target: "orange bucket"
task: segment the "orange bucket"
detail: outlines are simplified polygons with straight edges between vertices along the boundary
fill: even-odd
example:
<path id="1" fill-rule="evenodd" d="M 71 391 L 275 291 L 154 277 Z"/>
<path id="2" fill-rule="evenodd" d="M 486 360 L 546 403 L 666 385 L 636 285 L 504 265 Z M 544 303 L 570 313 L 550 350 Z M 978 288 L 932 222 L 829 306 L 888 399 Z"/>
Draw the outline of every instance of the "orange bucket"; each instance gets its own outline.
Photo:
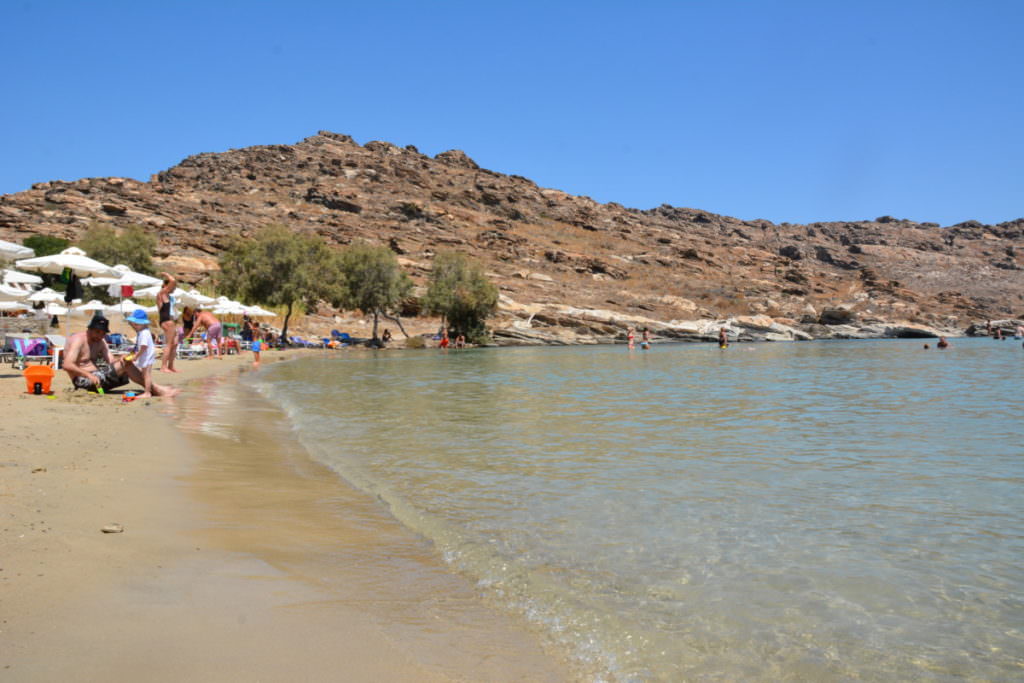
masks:
<path id="1" fill-rule="evenodd" d="M 28 393 L 37 394 L 49 394 L 52 380 L 54 376 L 54 371 L 50 366 L 42 365 L 37 365 L 26 368 L 23 373 L 26 380 Z"/>

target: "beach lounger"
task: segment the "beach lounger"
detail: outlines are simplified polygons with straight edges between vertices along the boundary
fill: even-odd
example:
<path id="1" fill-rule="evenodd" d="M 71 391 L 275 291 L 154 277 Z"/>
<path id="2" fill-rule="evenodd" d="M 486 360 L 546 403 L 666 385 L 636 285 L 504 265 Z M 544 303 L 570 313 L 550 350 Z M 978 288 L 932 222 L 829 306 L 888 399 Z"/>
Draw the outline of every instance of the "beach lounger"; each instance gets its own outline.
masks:
<path id="1" fill-rule="evenodd" d="M 207 349 L 205 344 L 200 341 L 187 339 L 177 346 L 177 357 L 180 359 L 191 360 L 203 358 L 207 356 Z"/>
<path id="2" fill-rule="evenodd" d="M 106 335 L 107 344 L 113 353 L 120 353 L 130 351 L 134 346 L 125 338 L 123 334 L 117 333 L 110 333 Z"/>
<path id="3" fill-rule="evenodd" d="M 13 338 L 8 340 L 10 341 L 16 356 L 12 364 L 16 369 L 24 369 L 28 363 L 44 363 L 51 360 L 46 340 L 38 338 Z"/>
<path id="4" fill-rule="evenodd" d="M 61 369 L 63 362 L 63 356 L 66 345 L 66 338 L 62 335 L 46 335 L 45 337 L 49 345 L 52 360 L 51 364 L 54 370 Z"/>

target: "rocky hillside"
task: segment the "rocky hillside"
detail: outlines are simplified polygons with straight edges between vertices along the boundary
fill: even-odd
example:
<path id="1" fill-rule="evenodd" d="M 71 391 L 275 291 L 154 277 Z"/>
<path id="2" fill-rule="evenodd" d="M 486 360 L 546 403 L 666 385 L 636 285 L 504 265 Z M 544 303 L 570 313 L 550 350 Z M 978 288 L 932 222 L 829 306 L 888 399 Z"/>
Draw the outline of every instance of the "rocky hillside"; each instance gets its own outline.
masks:
<path id="1" fill-rule="evenodd" d="M 880 334 L 915 334 L 915 328 L 963 329 L 980 320 L 1024 317 L 1024 219 L 990 226 L 972 221 L 949 227 L 894 218 L 801 225 L 740 219 L 669 205 L 643 211 L 540 187 L 526 178 L 482 169 L 463 152 L 454 150 L 431 157 L 378 140 L 361 146 L 345 135 L 322 132 L 296 144 L 264 146 L 195 155 L 143 182 L 116 177 L 39 183 L 26 191 L 0 197 L 0 238 L 17 241 L 38 232 L 76 240 L 93 221 L 144 225 L 158 238 L 160 264 L 198 285 L 215 276 L 218 253 L 234 240 L 272 222 L 318 234 L 337 245 L 365 239 L 390 245 L 415 278 L 422 281 L 437 250 L 460 249 L 485 262 L 501 289 L 506 339 L 577 341 L 619 337 L 625 324 L 648 325 L 672 337 L 706 336 L 714 321 L 734 317 L 737 331 L 775 328 L 782 339 L 797 336 L 876 336 Z"/>

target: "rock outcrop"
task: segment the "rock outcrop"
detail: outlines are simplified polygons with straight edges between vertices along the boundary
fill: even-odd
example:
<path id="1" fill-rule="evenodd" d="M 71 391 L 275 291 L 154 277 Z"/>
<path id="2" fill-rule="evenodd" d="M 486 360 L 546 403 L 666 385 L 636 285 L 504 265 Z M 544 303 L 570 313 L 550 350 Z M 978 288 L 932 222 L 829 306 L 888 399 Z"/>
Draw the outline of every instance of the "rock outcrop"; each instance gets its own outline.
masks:
<path id="1" fill-rule="evenodd" d="M 293 145 L 271 145 L 195 155 L 143 182 L 124 178 L 93 178 L 38 183 L 26 191 L 0 197 L 0 239 L 18 241 L 37 232 L 77 240 L 93 222 L 142 225 L 159 240 L 158 261 L 193 285 L 215 278 L 218 254 L 231 243 L 272 222 L 321 236 L 338 246 L 360 239 L 385 244 L 400 256 L 414 279 L 422 283 L 438 250 L 458 249 L 482 261 L 507 300 L 538 308 L 524 318 L 514 311 L 502 310 L 499 339 L 559 343 L 617 339 L 628 325 L 645 326 L 670 339 L 705 339 L 707 329 L 726 322 L 741 338 L 798 339 L 807 336 L 915 336 L 920 331 L 962 331 L 974 321 L 1024 317 L 1024 218 L 992 226 L 970 221 L 947 227 L 884 216 L 877 219 L 800 225 L 740 219 L 667 204 L 645 211 L 540 187 L 526 178 L 485 170 L 459 149 L 428 157 L 414 148 L 375 141 L 360 145 L 347 135 L 322 132 Z"/>

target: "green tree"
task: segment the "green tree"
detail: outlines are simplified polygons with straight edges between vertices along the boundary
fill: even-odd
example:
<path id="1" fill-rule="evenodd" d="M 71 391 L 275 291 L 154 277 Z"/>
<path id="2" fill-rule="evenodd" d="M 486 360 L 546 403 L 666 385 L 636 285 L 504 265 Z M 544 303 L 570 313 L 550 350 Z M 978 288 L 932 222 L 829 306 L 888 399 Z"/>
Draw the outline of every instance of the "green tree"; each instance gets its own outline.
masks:
<path id="1" fill-rule="evenodd" d="M 440 314 L 453 333 L 465 335 L 468 340 L 478 342 L 486 338 L 486 320 L 497 308 L 498 288 L 488 280 L 481 264 L 470 259 L 466 254 L 459 252 L 441 252 L 435 256 L 428 287 L 424 300 L 424 307 L 429 313 Z"/>
<path id="2" fill-rule="evenodd" d="M 24 239 L 22 245 L 32 248 L 35 252 L 35 257 L 46 256 L 59 253 L 70 246 L 70 242 L 65 239 L 48 235 L 36 234 Z"/>
<path id="3" fill-rule="evenodd" d="M 339 259 L 339 265 L 344 282 L 342 305 L 347 308 L 356 308 L 373 315 L 373 328 L 372 335 L 374 342 L 378 341 L 378 318 L 391 312 L 411 293 L 412 282 L 408 275 L 401 269 L 393 252 L 385 246 L 376 246 L 366 243 L 356 243 L 342 250 Z"/>
<path id="4" fill-rule="evenodd" d="M 338 266 L 338 257 L 319 236 L 298 234 L 281 225 L 270 225 L 257 232 L 253 237 L 236 241 L 220 258 L 219 288 L 227 294 L 249 303 L 287 307 L 281 337 L 288 340 L 288 325 L 296 303 L 310 310 L 322 299 L 338 305 L 343 294 L 343 282 Z"/>
<path id="5" fill-rule="evenodd" d="M 78 244 L 86 252 L 89 257 L 110 265 L 125 264 L 137 272 L 149 275 L 155 275 L 156 271 L 152 261 L 152 256 L 157 246 L 157 240 L 140 225 L 129 225 L 119 230 L 108 224 L 93 222 Z"/>

